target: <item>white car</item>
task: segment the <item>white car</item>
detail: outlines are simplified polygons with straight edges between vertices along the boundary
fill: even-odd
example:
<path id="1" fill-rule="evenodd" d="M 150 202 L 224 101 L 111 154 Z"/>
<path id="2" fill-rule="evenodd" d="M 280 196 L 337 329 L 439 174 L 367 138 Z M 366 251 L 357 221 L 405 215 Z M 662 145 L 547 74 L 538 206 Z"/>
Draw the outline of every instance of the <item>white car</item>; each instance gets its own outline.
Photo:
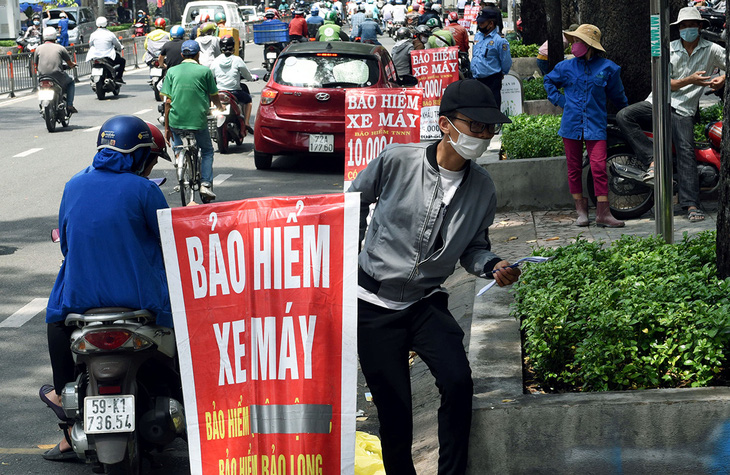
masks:
<path id="1" fill-rule="evenodd" d="M 190 35 L 191 24 L 196 21 L 191 12 L 197 11 L 199 15 L 207 14 L 212 22 L 216 13 L 221 12 L 225 14 L 226 18 L 225 26 L 238 29 L 239 35 L 239 55 L 243 60 L 245 53 L 245 44 L 247 40 L 245 21 L 242 18 L 236 3 L 231 1 L 210 0 L 204 1 L 193 1 L 186 4 L 182 19 L 182 25 L 185 29 L 187 34 Z"/>
<path id="2" fill-rule="evenodd" d="M 239 5 L 239 11 L 242 18 L 247 22 L 253 22 L 263 20 L 263 17 L 259 15 L 257 11 L 255 6 L 247 5 Z"/>

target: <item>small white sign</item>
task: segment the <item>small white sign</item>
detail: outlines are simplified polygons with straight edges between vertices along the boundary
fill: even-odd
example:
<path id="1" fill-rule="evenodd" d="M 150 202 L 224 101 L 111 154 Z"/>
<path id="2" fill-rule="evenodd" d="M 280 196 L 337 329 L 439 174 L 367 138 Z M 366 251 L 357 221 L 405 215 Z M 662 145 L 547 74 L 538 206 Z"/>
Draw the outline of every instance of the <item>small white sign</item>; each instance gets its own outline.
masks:
<path id="1" fill-rule="evenodd" d="M 523 113 L 523 91 L 521 79 L 511 73 L 504 76 L 502 83 L 501 98 L 501 111 L 508 116 L 515 116 Z"/>

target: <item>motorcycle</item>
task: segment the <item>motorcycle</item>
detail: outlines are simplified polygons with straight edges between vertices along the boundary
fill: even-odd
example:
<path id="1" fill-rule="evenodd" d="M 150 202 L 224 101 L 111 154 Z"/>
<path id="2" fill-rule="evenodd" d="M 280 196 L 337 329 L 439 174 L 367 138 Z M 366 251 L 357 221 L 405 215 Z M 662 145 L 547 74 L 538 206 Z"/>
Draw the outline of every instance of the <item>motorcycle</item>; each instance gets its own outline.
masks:
<path id="1" fill-rule="evenodd" d="M 724 35 L 726 18 L 724 5 L 721 10 L 711 6 L 698 7 L 701 17 L 709 22 L 709 26 L 702 29 L 701 32 L 702 36 L 711 41 L 724 44 L 725 40 Z"/>
<path id="2" fill-rule="evenodd" d="M 61 86 L 53 77 L 47 76 L 41 76 L 39 79 L 39 89 L 38 93 L 40 112 L 45 121 L 48 132 L 54 132 L 56 127 L 56 123 L 60 123 L 64 127 L 68 127 L 70 116 L 73 114 L 67 110 L 67 95 Z"/>
<path id="3" fill-rule="evenodd" d="M 107 92 L 112 92 L 114 96 L 118 96 L 122 84 L 116 81 L 118 65 L 114 65 L 110 59 L 106 58 L 93 59 L 91 74 L 91 84 L 92 90 L 96 93 L 98 100 L 103 100 Z"/>
<path id="4" fill-rule="evenodd" d="M 217 148 L 220 153 L 227 153 L 228 149 L 228 144 L 233 140 L 238 146 L 243 143 L 246 128 L 242 106 L 230 91 L 220 90 L 219 95 L 221 102 L 225 108 L 225 112 L 220 112 L 214 109 L 208 120 L 208 125 L 211 138 L 217 143 Z M 241 82 L 241 87 L 245 92 L 249 93 L 248 87 Z"/>
<path id="5" fill-rule="evenodd" d="M 611 212 L 615 218 L 622 220 L 639 218 L 654 206 L 654 183 L 643 181 L 646 166 L 640 162 L 626 140 L 615 120 L 615 116 L 608 116 L 608 156 L 606 161 L 608 185 L 608 195 Z M 694 151 L 701 194 L 710 195 L 718 189 L 720 181 L 720 162 L 722 147 L 722 121 L 708 123 L 705 128 L 705 134 L 710 142 L 706 144 L 695 144 Z M 588 194 L 596 204 L 592 173 L 589 169 L 587 181 Z M 676 169 L 676 156 L 673 149 L 673 179 L 676 187 L 677 180 Z M 654 135 L 648 131 L 643 131 L 650 139 Z M 588 158 L 584 157 L 584 167 L 588 165 Z"/>
<path id="6" fill-rule="evenodd" d="M 279 55 L 284 49 L 285 45 L 279 42 L 264 43 L 264 59 L 263 66 L 267 72 L 264 77 L 264 80 L 268 80 L 269 77 L 273 69 L 273 67 Z"/>
<path id="7" fill-rule="evenodd" d="M 42 42 L 40 37 L 32 37 L 24 38 L 20 36 L 15 40 L 19 48 L 19 52 L 28 53 L 28 64 L 27 66 L 29 74 L 32 78 L 35 66 L 33 58 L 33 54 L 36 49 Z"/>
<path id="8" fill-rule="evenodd" d="M 146 28 L 143 22 L 136 22 L 133 26 L 133 37 L 137 37 L 146 36 Z"/>
<path id="9" fill-rule="evenodd" d="M 155 98 L 158 102 L 162 100 L 160 93 L 162 86 L 162 82 L 165 76 L 166 70 L 161 68 L 158 60 L 153 60 L 148 63 L 150 70 L 149 72 L 150 78 L 148 82 L 152 88 Z"/>

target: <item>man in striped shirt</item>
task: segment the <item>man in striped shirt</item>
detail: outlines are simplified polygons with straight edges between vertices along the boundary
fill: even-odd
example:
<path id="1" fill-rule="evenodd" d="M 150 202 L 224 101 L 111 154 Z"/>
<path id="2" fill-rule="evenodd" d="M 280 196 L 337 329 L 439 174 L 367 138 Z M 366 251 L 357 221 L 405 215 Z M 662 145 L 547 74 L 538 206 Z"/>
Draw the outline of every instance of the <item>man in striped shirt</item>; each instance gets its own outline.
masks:
<path id="1" fill-rule="evenodd" d="M 725 74 L 712 78 L 711 74 L 715 68 L 725 70 L 725 49 L 718 45 L 700 37 L 699 33 L 701 29 L 709 24 L 694 7 L 687 7 L 680 10 L 677 21 L 670 25 L 679 27 L 680 39 L 670 43 L 671 104 L 672 138 L 677 156 L 678 192 L 679 203 L 687 212 L 687 218 L 692 222 L 705 220 L 705 214 L 699 207 L 699 180 L 694 153 L 694 138 L 693 133 L 694 117 L 698 110 L 700 98 L 706 85 L 715 91 L 725 85 Z M 619 125 L 636 154 L 638 159 L 649 166 L 643 181 L 651 183 L 654 179 L 654 168 L 652 143 L 642 131 L 640 124 L 651 123 L 652 114 L 651 93 L 646 100 L 629 106 L 619 111 L 616 118 Z"/>

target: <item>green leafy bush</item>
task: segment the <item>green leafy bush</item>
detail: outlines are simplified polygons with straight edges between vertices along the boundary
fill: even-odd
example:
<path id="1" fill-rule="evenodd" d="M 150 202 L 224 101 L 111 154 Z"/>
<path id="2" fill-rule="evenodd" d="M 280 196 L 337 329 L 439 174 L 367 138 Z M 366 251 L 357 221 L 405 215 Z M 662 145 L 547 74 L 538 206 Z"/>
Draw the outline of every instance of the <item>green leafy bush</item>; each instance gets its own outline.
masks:
<path id="1" fill-rule="evenodd" d="M 544 81 L 542 77 L 538 77 L 527 80 L 523 82 L 523 86 L 524 96 L 525 100 L 534 100 L 547 99 L 547 93 L 544 87 Z"/>
<path id="2" fill-rule="evenodd" d="M 517 40 L 513 41 L 509 41 L 510 47 L 510 53 L 512 58 L 525 57 L 535 57 L 538 53 L 539 45 L 535 44 L 524 45 L 521 40 Z"/>
<path id="3" fill-rule="evenodd" d="M 625 235 L 608 248 L 579 239 L 575 244 L 555 249 L 538 249 L 535 254 L 557 256 L 550 262 L 526 267 L 517 286 L 514 314 L 522 320 L 525 361 L 545 387 L 561 390 L 592 391 L 713 385 L 727 367 L 727 356 L 730 352 L 730 279 L 720 280 L 716 277 L 715 254 L 715 231 L 708 231 L 691 238 L 686 235 L 682 241 L 674 245 L 667 245 L 659 238 L 643 238 Z"/>
<path id="4" fill-rule="evenodd" d="M 132 27 L 132 23 L 124 23 L 126 24 L 122 24 L 115 26 L 109 26 L 107 29 L 110 31 L 114 32 L 126 30 Z"/>
<path id="5" fill-rule="evenodd" d="M 17 45 L 17 43 L 13 40 L 0 40 L 0 47 L 12 47 Z"/>
<path id="6" fill-rule="evenodd" d="M 562 138 L 557 134 L 560 127 L 561 116 L 549 115 L 531 115 L 521 114 L 510 118 L 513 123 L 502 126 L 502 143 L 507 159 L 514 159 L 559 156 L 564 155 L 564 148 Z"/>
<path id="7" fill-rule="evenodd" d="M 723 119 L 723 105 L 721 101 L 706 108 L 700 109 L 700 120 L 694 127 L 694 138 L 695 142 L 707 142 L 708 138 L 705 133 L 705 128 L 708 123 L 718 121 Z"/>

